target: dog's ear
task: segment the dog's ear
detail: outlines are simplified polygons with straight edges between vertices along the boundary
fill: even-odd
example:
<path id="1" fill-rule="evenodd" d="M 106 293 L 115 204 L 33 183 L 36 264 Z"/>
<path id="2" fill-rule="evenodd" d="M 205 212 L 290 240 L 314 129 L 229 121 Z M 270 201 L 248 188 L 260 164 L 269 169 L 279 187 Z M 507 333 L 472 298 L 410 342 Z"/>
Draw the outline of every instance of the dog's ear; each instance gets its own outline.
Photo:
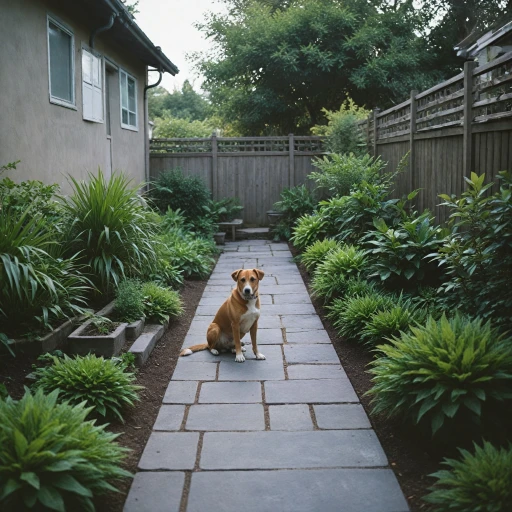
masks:
<path id="1" fill-rule="evenodd" d="M 253 269 L 257 276 L 260 281 L 262 280 L 265 274 L 264 271 L 263 271 L 259 269 Z"/>
<path id="2" fill-rule="evenodd" d="M 231 275 L 232 279 L 236 282 L 238 278 L 239 273 L 243 270 L 241 269 L 234 271 Z"/>

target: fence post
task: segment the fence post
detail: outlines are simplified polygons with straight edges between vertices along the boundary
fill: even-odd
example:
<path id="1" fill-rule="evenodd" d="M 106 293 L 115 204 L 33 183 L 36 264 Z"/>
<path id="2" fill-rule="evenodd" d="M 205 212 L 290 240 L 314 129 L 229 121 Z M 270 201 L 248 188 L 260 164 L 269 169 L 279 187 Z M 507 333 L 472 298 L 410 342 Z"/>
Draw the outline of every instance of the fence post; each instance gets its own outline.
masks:
<path id="1" fill-rule="evenodd" d="M 211 181 L 212 191 L 212 195 L 214 200 L 218 200 L 218 153 L 217 136 L 215 131 L 214 131 L 211 138 L 212 152 L 212 167 L 211 165 L 212 173 Z"/>
<path id="2" fill-rule="evenodd" d="M 295 181 L 294 150 L 294 134 L 290 132 L 289 137 L 289 188 L 293 187 L 295 185 Z"/>
<path id="3" fill-rule="evenodd" d="M 463 132 L 463 168 L 464 176 L 469 177 L 471 172 L 474 171 L 472 144 L 472 123 L 473 85 L 473 72 L 477 64 L 475 61 L 466 61 L 464 64 L 464 89 Z"/>
<path id="4" fill-rule="evenodd" d="M 368 153 L 369 155 L 370 151 L 370 120 L 371 114 L 369 114 L 366 120 L 366 150 Z"/>
<path id="5" fill-rule="evenodd" d="M 414 190 L 415 154 L 414 138 L 416 131 L 416 127 L 417 105 L 416 96 L 419 92 L 416 90 L 411 90 L 410 97 L 410 130 L 409 143 L 410 147 L 409 160 L 409 189 L 410 191 Z"/>
<path id="6" fill-rule="evenodd" d="M 377 154 L 377 141 L 378 133 L 377 118 L 379 111 L 380 113 L 380 108 L 376 107 L 373 111 L 373 119 L 374 123 L 373 130 L 373 134 L 374 138 L 373 143 L 373 156 L 375 159 L 378 155 Z"/>

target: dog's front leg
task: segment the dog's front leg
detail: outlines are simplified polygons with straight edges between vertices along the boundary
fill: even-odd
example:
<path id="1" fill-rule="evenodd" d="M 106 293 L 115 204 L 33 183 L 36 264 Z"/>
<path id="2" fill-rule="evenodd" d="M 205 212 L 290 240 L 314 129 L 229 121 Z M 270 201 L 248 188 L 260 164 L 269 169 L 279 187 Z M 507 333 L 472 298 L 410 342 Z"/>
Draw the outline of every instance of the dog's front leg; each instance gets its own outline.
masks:
<path id="1" fill-rule="evenodd" d="M 258 322 L 256 321 L 255 321 L 252 326 L 250 330 L 251 341 L 252 343 L 253 352 L 257 360 L 264 360 L 266 359 L 264 355 L 259 352 L 257 345 L 257 326 Z"/>
<path id="2" fill-rule="evenodd" d="M 232 327 L 233 338 L 235 349 L 235 361 L 240 363 L 245 361 L 245 357 L 244 357 L 241 345 L 240 332 L 240 327 L 239 323 L 233 322 Z"/>

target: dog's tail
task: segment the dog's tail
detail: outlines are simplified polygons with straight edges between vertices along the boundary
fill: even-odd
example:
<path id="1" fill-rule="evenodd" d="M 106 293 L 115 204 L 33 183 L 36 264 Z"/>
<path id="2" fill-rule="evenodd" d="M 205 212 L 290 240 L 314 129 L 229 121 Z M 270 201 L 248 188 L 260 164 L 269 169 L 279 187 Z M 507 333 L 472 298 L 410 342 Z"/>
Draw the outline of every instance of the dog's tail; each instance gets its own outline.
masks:
<path id="1" fill-rule="evenodd" d="M 208 343 L 204 343 L 204 344 L 195 345 L 182 350 L 180 354 L 180 356 L 187 356 L 192 354 L 192 353 L 208 349 Z"/>

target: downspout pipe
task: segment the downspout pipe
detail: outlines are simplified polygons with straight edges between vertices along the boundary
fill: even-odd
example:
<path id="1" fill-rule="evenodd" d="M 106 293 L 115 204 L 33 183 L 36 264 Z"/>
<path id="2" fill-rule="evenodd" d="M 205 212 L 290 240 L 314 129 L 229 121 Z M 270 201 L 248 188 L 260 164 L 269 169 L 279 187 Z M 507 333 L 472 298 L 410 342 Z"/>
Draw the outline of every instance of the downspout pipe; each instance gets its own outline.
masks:
<path id="1" fill-rule="evenodd" d="M 97 35 L 108 30 L 113 26 L 115 19 L 118 15 L 117 13 L 112 13 L 110 17 L 109 22 L 105 25 L 97 28 L 93 30 L 90 36 L 89 43 L 90 48 L 94 50 L 94 43 L 96 35 Z"/>
<path id="2" fill-rule="evenodd" d="M 146 192 L 149 186 L 150 178 L 150 174 L 149 147 L 150 143 L 149 138 L 149 120 L 148 109 L 147 94 L 147 90 L 158 86 L 161 82 L 163 77 L 163 73 L 160 67 L 157 71 L 159 72 L 159 77 L 157 81 L 153 84 L 145 86 L 143 95 L 144 99 L 144 116 L 145 148 L 145 160 Z"/>
<path id="3" fill-rule="evenodd" d="M 148 97 L 147 96 L 147 90 L 158 86 L 161 82 L 163 77 L 163 73 L 161 69 L 157 69 L 159 70 L 150 70 L 153 71 L 158 71 L 159 73 L 159 77 L 156 83 L 150 85 L 146 85 L 144 88 L 144 98 Z"/>

